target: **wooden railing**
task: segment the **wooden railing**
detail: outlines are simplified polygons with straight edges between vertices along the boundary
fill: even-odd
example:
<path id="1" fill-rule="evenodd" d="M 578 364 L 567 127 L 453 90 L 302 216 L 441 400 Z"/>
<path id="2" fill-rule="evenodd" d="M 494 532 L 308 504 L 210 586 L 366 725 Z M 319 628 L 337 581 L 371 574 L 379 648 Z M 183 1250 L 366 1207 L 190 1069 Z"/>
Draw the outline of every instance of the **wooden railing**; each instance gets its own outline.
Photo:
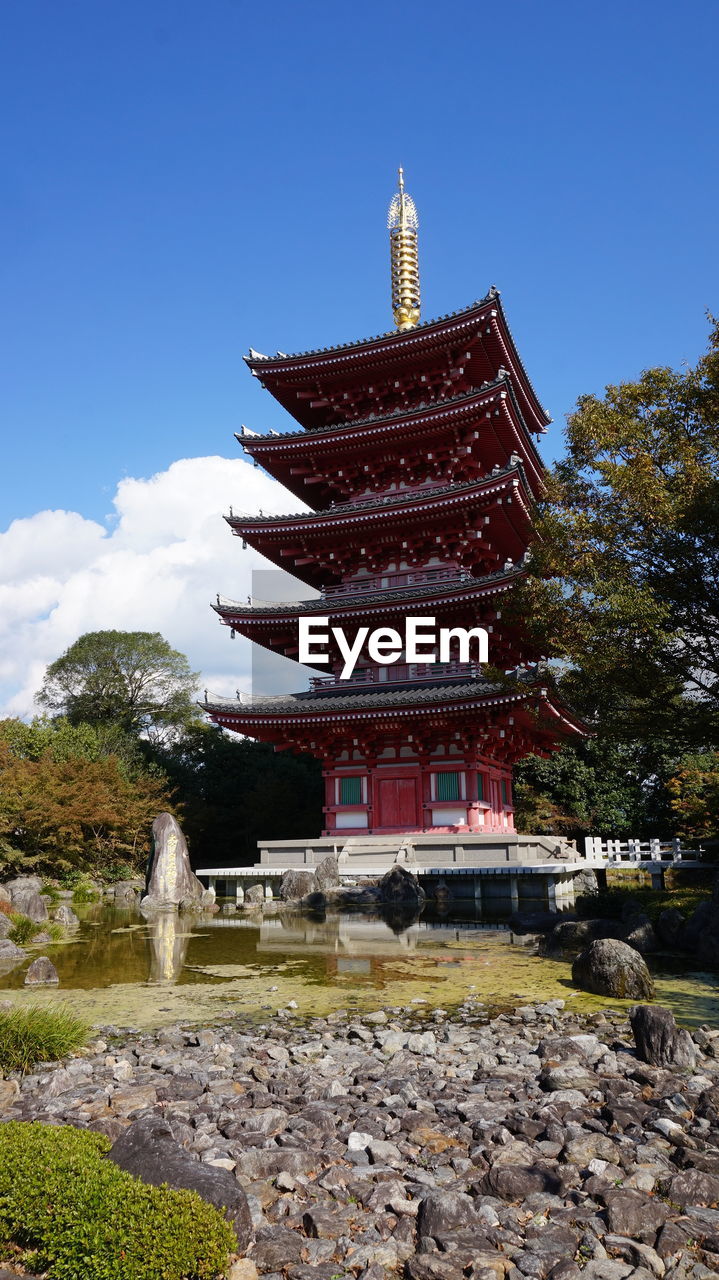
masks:
<path id="1" fill-rule="evenodd" d="M 379 685 L 418 680 L 429 680 L 449 678 L 474 679 L 482 677 L 483 673 L 482 665 L 475 663 L 463 663 L 456 661 L 447 663 L 397 664 L 383 668 L 377 667 L 360 668 L 355 670 L 350 678 L 344 680 L 335 675 L 310 678 L 310 688 L 314 690 L 332 687 L 347 689 L 358 686 Z M 387 676 L 380 680 L 380 673 L 383 669 L 387 671 Z"/>

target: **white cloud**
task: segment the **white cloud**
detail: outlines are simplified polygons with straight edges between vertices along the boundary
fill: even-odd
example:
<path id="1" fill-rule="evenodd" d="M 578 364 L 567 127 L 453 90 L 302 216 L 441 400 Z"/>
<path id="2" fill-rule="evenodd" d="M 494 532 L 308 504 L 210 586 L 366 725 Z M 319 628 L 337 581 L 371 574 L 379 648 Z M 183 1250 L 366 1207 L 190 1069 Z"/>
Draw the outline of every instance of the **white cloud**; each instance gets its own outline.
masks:
<path id="1" fill-rule="evenodd" d="M 216 592 L 243 600 L 251 591 L 250 573 L 268 563 L 233 536 L 221 515 L 230 507 L 247 512 L 300 511 L 303 505 L 267 475 L 241 459 L 214 457 L 181 459 L 150 479 L 124 479 L 118 484 L 108 528 L 73 511 L 44 511 L 14 522 L 0 536 L 0 715 L 29 716 L 36 710 L 33 699 L 48 665 L 84 632 L 106 629 L 158 631 L 176 648 L 185 653 L 211 693 L 232 693 L 236 687 L 250 688 L 250 645 L 239 637 L 234 643 L 209 606 Z"/>

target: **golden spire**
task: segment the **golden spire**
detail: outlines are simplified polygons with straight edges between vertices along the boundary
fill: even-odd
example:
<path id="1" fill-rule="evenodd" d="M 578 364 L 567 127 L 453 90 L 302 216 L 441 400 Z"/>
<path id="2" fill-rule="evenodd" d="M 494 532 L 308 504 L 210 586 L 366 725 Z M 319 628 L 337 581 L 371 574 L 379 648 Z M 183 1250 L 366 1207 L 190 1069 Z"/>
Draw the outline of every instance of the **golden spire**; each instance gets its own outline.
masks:
<path id="1" fill-rule="evenodd" d="M 418 254 L 418 214 L 412 197 L 405 193 L 403 171 L 400 166 L 398 189 L 391 201 L 388 214 L 388 226 L 390 234 L 392 292 L 392 304 L 395 323 L 399 330 L 409 330 L 418 323 L 420 316 L 420 296 Z"/>

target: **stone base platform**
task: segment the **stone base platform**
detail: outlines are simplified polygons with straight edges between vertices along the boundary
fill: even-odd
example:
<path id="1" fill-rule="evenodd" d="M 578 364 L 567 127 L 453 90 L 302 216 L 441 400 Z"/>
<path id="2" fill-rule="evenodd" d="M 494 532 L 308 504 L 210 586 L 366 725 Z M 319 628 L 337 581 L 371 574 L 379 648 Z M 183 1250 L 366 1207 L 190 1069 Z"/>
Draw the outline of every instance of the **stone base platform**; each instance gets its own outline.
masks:
<path id="1" fill-rule="evenodd" d="M 222 896 L 243 901 L 245 889 L 256 884 L 263 885 L 266 899 L 271 900 L 278 891 L 282 876 L 289 869 L 313 870 L 328 854 L 337 855 L 340 881 L 349 883 L 381 877 L 396 863 L 418 877 L 429 898 L 443 896 L 480 905 L 484 899 L 506 899 L 510 910 L 545 907 L 562 910 L 573 906 L 577 879 L 584 871 L 604 872 L 604 860 L 590 861 L 579 854 L 574 843 L 552 836 L 521 835 L 514 832 L 494 835 L 442 834 L 435 835 L 322 837 L 316 839 L 259 842 L 260 862 L 248 868 L 199 868 L 196 873 Z"/>

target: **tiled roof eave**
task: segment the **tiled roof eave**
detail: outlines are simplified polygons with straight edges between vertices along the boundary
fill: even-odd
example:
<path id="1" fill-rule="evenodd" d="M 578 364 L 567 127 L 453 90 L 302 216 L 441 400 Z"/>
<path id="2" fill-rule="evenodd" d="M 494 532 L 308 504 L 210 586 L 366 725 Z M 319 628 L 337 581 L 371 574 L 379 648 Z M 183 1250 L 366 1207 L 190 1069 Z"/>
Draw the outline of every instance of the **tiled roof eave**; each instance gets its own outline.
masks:
<path id="1" fill-rule="evenodd" d="M 220 616 L 244 616 L 273 619 L 298 613 L 329 613 L 332 617 L 346 610 L 373 608 L 378 612 L 394 607 L 401 608 L 408 602 L 437 599 L 459 601 L 509 590 L 516 578 L 523 576 L 525 571 L 520 565 L 511 570 L 502 570 L 479 579 L 457 583 L 449 581 L 412 588 L 406 588 L 363 593 L 334 599 L 320 598 L 283 602 L 240 602 L 222 598 L 211 606 Z"/>
<path id="2" fill-rule="evenodd" d="M 240 533 L 244 530 L 255 533 L 261 530 L 281 531 L 286 526 L 296 529 L 304 524 L 312 528 L 333 527 L 347 522 L 357 524 L 364 518 L 374 519 L 394 513 L 402 515 L 421 514 L 434 507 L 450 506 L 470 499 L 474 496 L 489 497 L 496 492 L 515 487 L 514 478 L 526 491 L 526 502 L 530 501 L 530 492 L 522 464 L 514 462 L 511 466 L 494 474 L 462 483 L 396 493 L 358 502 L 339 503 L 334 507 L 315 511 L 262 516 L 246 515 L 235 515 L 224 517 L 233 529 Z"/>

